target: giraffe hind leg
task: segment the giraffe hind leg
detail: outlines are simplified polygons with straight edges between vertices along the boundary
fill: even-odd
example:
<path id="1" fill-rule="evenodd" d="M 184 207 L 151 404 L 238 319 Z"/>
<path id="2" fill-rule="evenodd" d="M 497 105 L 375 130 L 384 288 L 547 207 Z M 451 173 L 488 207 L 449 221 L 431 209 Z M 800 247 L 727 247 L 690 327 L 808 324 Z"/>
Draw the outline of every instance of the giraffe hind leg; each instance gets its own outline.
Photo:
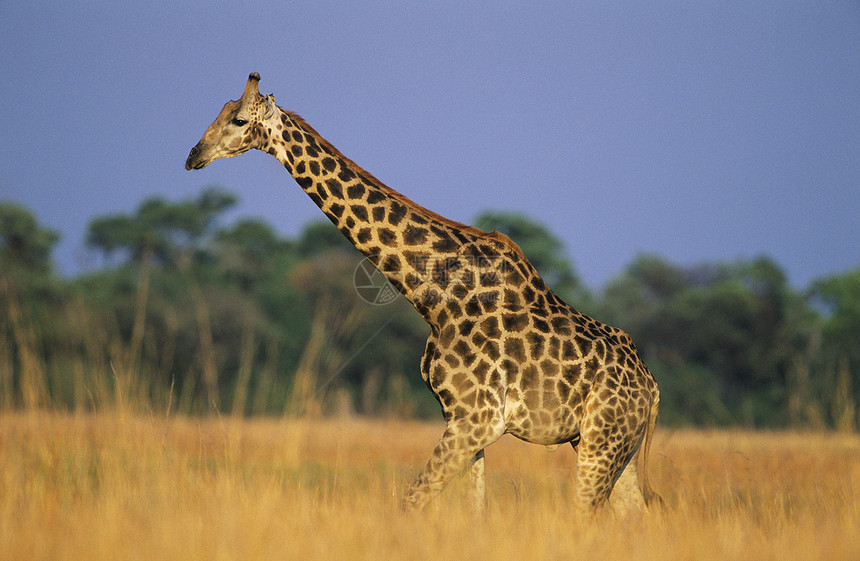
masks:
<path id="1" fill-rule="evenodd" d="M 622 471 L 611 492 L 610 503 L 615 513 L 624 516 L 648 511 L 650 504 L 662 505 L 662 498 L 650 488 L 647 475 L 647 461 L 658 412 L 659 396 L 652 398 L 646 421 L 643 428 L 643 434 L 635 445 L 632 456 Z"/>
<path id="2" fill-rule="evenodd" d="M 470 478 L 472 485 L 472 497 L 473 505 L 476 511 L 483 511 L 486 506 L 485 462 L 484 455 L 484 449 L 480 449 L 473 457 L 471 461 L 470 474 Z"/>
<path id="3" fill-rule="evenodd" d="M 638 470 L 638 451 L 626 465 L 614 485 L 612 489 L 609 501 L 614 513 L 623 516 L 633 514 L 647 510 L 646 501 L 639 483 Z"/>
<path id="4" fill-rule="evenodd" d="M 604 505 L 609 498 L 612 488 L 612 476 L 610 472 L 611 464 L 600 454 L 591 455 L 586 453 L 583 446 L 579 451 L 578 455 L 576 479 L 576 506 L 578 511 L 585 515 L 590 515 Z"/>
<path id="5" fill-rule="evenodd" d="M 610 501 L 614 509 L 617 504 L 620 510 L 635 510 L 638 504 L 644 507 L 645 503 L 639 486 L 636 459 L 642 435 L 625 437 L 618 427 L 604 427 L 600 430 L 592 426 L 592 430 L 584 431 L 579 446 L 572 442 L 573 447 L 578 450 L 576 498 L 578 510 L 586 514 L 593 513 L 605 505 L 612 495 L 619 494 Z"/>

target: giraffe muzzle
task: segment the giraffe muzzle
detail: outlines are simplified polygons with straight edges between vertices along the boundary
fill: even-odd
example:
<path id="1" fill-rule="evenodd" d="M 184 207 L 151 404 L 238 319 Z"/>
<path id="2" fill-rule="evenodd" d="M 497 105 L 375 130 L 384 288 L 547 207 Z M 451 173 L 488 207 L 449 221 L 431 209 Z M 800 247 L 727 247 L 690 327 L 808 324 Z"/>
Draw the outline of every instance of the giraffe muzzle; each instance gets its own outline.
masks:
<path id="1" fill-rule="evenodd" d="M 208 162 L 205 160 L 200 158 L 201 150 L 199 142 L 191 150 L 186 162 L 185 166 L 186 170 L 196 169 L 200 169 L 206 166 Z"/>

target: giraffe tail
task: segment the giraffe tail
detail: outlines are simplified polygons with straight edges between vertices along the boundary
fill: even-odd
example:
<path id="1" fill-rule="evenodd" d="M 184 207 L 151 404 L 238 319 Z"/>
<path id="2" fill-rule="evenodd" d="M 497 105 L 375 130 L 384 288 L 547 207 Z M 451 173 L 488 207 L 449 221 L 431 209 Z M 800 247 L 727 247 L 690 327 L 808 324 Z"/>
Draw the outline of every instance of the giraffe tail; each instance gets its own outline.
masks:
<path id="1" fill-rule="evenodd" d="M 662 497 L 653 490 L 648 479 L 647 473 L 648 457 L 658 414 L 659 404 L 659 393 L 656 393 L 652 400 L 648 418 L 648 424 L 643 443 L 641 472 L 642 474 L 642 492 L 647 506 L 654 504 L 660 506 L 664 505 Z"/>

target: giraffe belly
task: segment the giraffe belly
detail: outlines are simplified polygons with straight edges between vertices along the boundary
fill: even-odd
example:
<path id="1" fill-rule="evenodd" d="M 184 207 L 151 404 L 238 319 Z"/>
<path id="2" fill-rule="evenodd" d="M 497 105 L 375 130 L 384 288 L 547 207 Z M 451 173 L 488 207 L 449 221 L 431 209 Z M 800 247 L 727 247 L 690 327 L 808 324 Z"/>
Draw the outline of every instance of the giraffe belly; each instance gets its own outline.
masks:
<path id="1" fill-rule="evenodd" d="M 516 395 L 507 395 L 505 406 L 505 422 L 506 432 L 520 439 L 531 443 L 550 446 L 577 440 L 579 436 L 580 424 L 570 407 L 566 405 L 562 405 L 546 409 L 538 407 L 530 407 Z"/>

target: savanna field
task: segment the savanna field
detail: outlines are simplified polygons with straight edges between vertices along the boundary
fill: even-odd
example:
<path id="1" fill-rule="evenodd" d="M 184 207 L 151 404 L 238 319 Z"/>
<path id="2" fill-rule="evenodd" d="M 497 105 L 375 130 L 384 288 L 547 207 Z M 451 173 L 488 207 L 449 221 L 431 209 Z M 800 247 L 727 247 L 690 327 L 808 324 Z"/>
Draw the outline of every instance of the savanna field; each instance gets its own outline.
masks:
<path id="1" fill-rule="evenodd" d="M 194 418 L 117 413 L 71 414 L 25 411 L 0 417 L 0 558 L 12 560 L 194 559 L 520 559 L 860 559 L 860 439 L 854 434 L 675 430 L 658 426 L 649 463 L 650 478 L 667 505 L 639 519 L 620 521 L 607 514 L 590 523 L 578 518 L 571 507 L 576 454 L 567 446 L 553 452 L 506 437 L 487 449 L 488 512 L 479 516 L 469 509 L 467 477 L 458 478 L 426 512 L 405 514 L 398 507 L 404 490 L 425 461 L 442 428 L 441 423 L 388 420 L 250 420 L 230 417 Z"/>
<path id="2" fill-rule="evenodd" d="M 485 212 L 474 221 L 481 229 L 524 232 L 517 240 L 565 300 L 584 303 L 601 320 L 628 330 L 661 385 L 660 419 L 649 459 L 650 480 L 666 505 L 636 519 L 619 520 L 604 512 L 595 520 L 582 520 L 573 509 L 576 456 L 569 446 L 553 452 L 506 437 L 486 450 L 488 511 L 480 516 L 471 511 L 466 477 L 455 480 L 425 512 L 404 514 L 398 504 L 444 429 L 441 422 L 396 420 L 438 418 L 439 407 L 416 374 L 416 361 L 425 349 L 428 328 L 405 299 L 385 304 L 356 293 L 358 257 L 329 223 L 311 224 L 297 237 L 281 237 L 273 227 L 254 219 L 230 223 L 224 213 L 239 201 L 237 195 L 212 187 L 187 200 L 146 199 L 134 212 L 94 217 L 87 232 L 88 247 L 104 257 L 103 265 L 71 279 L 57 277 L 50 255 L 58 236 L 26 208 L 0 201 L 0 487 L 0 561 L 311 559 L 377 560 L 738 559 L 860 560 L 860 346 L 860 268 L 820 279 L 802 291 L 792 287 L 779 264 L 768 258 L 680 267 L 656 256 L 641 256 L 597 293 L 580 284 L 559 241 L 543 226 L 521 216 Z M 796 427 L 799 432 L 673 429 L 677 426 Z"/>

